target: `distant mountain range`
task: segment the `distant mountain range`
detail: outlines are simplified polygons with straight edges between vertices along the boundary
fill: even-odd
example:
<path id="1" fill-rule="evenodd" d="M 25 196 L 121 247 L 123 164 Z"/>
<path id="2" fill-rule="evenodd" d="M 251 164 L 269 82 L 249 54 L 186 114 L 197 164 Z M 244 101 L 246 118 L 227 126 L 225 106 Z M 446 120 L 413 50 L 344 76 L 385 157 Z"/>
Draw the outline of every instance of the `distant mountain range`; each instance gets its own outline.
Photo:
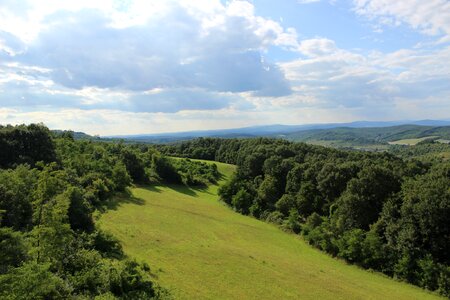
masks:
<path id="1" fill-rule="evenodd" d="M 426 132 L 438 127 L 450 126 L 450 120 L 421 120 L 417 121 L 391 121 L 387 122 L 365 121 L 361 121 L 346 123 L 337 123 L 294 125 L 282 125 L 278 124 L 228 129 L 191 131 L 167 133 L 128 135 L 105 136 L 106 139 L 121 139 L 139 142 L 154 143 L 167 143 L 192 139 L 200 137 L 239 138 L 259 137 L 264 136 L 286 138 L 290 140 L 302 141 L 313 140 L 329 140 L 333 139 L 340 140 L 360 140 L 368 143 L 377 142 L 386 142 L 392 140 L 392 138 L 408 138 L 423 137 Z M 439 136 L 446 135 L 447 129 L 441 130 Z"/>

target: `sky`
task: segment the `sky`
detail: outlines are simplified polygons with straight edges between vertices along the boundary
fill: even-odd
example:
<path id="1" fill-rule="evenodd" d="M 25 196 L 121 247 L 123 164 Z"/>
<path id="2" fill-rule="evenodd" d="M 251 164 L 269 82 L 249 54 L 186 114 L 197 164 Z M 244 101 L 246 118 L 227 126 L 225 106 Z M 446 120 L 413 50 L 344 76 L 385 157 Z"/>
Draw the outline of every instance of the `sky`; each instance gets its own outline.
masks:
<path id="1" fill-rule="evenodd" d="M 202 0 L 40 0 L 0 0 L 0 124 L 43 123 L 53 129 L 68 129 L 99 135 L 134 134 L 231 128 L 271 124 L 300 124 L 337 122 L 436 119 L 450 119 L 450 0 L 270 0 L 236 1 Z"/>

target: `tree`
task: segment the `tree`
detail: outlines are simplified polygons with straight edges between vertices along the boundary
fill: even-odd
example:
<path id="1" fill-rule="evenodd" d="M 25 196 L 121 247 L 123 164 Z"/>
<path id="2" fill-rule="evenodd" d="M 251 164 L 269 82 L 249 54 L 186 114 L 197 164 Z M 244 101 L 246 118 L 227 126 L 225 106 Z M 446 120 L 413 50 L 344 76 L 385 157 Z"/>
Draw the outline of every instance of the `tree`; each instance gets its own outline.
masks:
<path id="1" fill-rule="evenodd" d="M 262 202 L 265 207 L 273 209 L 276 202 L 279 198 L 281 193 L 279 189 L 279 187 L 277 179 L 271 176 L 267 176 L 263 181 L 259 187 L 258 190 L 258 195 Z"/>
<path id="2" fill-rule="evenodd" d="M 297 204 L 295 196 L 293 196 L 289 194 L 284 194 L 276 203 L 275 205 L 276 209 L 282 213 L 286 216 L 288 216 L 291 209 L 297 209 Z"/>
<path id="3" fill-rule="evenodd" d="M 357 228 L 368 230 L 370 224 L 374 223 L 378 218 L 384 204 L 388 198 L 400 190 L 400 181 L 390 170 L 376 166 L 366 166 L 358 173 L 358 178 L 354 178 L 348 182 L 347 188 L 338 201 L 338 207 L 334 216 L 337 227 L 341 230 Z"/>
<path id="4" fill-rule="evenodd" d="M 0 228 L 0 274 L 4 274 L 11 268 L 17 267 L 21 265 L 27 258 L 27 249 L 23 241 L 22 235 L 18 232 L 16 232 L 9 228 Z"/>
<path id="5" fill-rule="evenodd" d="M 128 148 L 124 148 L 121 153 L 121 156 L 122 160 L 126 167 L 128 173 L 135 182 L 143 182 L 146 180 L 145 175 L 145 167 L 142 160 L 139 156 L 137 152 L 135 150 Z"/>
<path id="6" fill-rule="evenodd" d="M 67 212 L 70 225 L 71 229 L 75 231 L 81 231 L 92 232 L 95 228 L 92 216 L 92 209 L 89 203 L 84 197 L 83 192 L 80 188 L 71 186 L 60 196 L 63 198 L 67 198 L 69 203 L 68 212 Z"/>
<path id="7" fill-rule="evenodd" d="M 131 183 L 131 178 L 127 171 L 126 167 L 125 166 L 122 162 L 116 162 L 112 170 L 112 180 L 114 184 L 117 191 L 125 191 L 125 190 Z"/>
<path id="8" fill-rule="evenodd" d="M 403 189 L 404 201 L 400 209 L 399 230 L 394 233 L 399 251 L 410 251 L 417 248 L 423 249 L 428 252 L 439 262 L 450 264 L 450 257 L 445 253 L 450 253 L 450 226 L 449 222 L 450 210 L 450 176 L 442 177 L 442 170 L 433 170 L 428 174 L 417 178 L 417 179 L 406 182 Z"/>
<path id="9" fill-rule="evenodd" d="M 39 223 L 33 228 L 32 235 L 35 242 L 35 256 L 37 262 L 50 262 L 55 269 L 60 269 L 64 257 L 73 239 L 73 233 L 70 227 L 68 213 L 70 203 L 66 195 L 62 194 L 47 201 L 42 205 Z"/>
<path id="10" fill-rule="evenodd" d="M 232 203 L 231 203 L 235 209 L 237 211 L 244 214 L 248 214 L 249 213 L 249 209 L 253 202 L 253 198 L 245 189 L 241 188 L 232 198 Z"/>
<path id="11" fill-rule="evenodd" d="M 34 262 L 24 264 L 23 266 L 14 269 L 10 272 L 0 276 L 0 298 L 7 300 L 47 299 L 68 299 L 71 292 L 70 287 L 59 277 L 51 272 L 50 272 L 48 264 L 38 264 Z"/>
<path id="12" fill-rule="evenodd" d="M 289 213 L 289 216 L 287 222 L 288 227 L 295 233 L 297 234 L 301 232 L 300 217 L 298 211 L 295 209 L 291 209 Z"/>
<path id="13" fill-rule="evenodd" d="M 0 225 L 5 226 L 12 227 L 17 230 L 23 230 L 31 226 L 32 220 L 32 203 L 31 195 L 37 181 L 37 170 L 31 169 L 27 166 L 22 165 L 13 170 L 0 171 L 0 210 L 4 211 L 2 220 L 0 220 Z"/>
<path id="14" fill-rule="evenodd" d="M 55 146 L 48 128 L 41 124 L 31 124 L 28 126 L 23 125 L 17 126 L 8 126 L 6 127 L 0 126 L 0 149 L 2 149 L 2 153 L 0 156 L 0 167 L 12 167 L 16 165 L 26 163 L 34 166 L 37 162 L 42 161 L 46 163 L 52 162 L 56 160 Z"/>

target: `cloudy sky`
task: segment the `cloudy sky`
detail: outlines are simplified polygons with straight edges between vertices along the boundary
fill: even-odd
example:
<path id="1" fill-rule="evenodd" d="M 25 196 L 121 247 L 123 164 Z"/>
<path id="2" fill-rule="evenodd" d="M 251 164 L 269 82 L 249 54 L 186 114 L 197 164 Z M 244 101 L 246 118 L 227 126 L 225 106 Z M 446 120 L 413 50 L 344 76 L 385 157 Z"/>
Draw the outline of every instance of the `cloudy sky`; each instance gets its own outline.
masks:
<path id="1" fill-rule="evenodd" d="M 81 0 L 71 1 L 49 0 L 0 0 L 0 124 L 43 122 L 51 128 L 71 129 L 99 135 L 149 133 L 237 127 L 266 124 L 294 124 L 372 120 L 450 119 L 450 0 L 285 0 L 222 1 L 208 0 Z"/>

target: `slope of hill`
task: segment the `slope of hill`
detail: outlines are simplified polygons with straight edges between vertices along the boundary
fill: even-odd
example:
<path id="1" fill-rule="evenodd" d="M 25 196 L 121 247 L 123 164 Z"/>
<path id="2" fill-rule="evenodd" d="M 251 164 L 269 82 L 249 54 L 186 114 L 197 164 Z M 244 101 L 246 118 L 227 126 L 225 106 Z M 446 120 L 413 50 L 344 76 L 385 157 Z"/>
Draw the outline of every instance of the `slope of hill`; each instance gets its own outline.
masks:
<path id="1" fill-rule="evenodd" d="M 413 286 L 395 281 L 375 273 L 371 273 L 332 258 L 312 248 L 296 236 L 283 232 L 275 226 L 235 213 L 217 200 L 217 186 L 210 186 L 204 189 L 195 189 L 174 185 L 161 185 L 159 186 L 140 186 L 132 190 L 133 198 L 119 200 L 116 208 L 102 215 L 99 221 L 101 227 L 111 232 L 122 241 L 126 253 L 132 257 L 147 262 L 156 269 L 152 270 L 158 280 L 173 293 L 176 299 L 439 299 L 439 297 Z M 226 164 L 216 163 L 223 176 L 221 182 L 232 174 L 234 167 Z"/>
<path id="2" fill-rule="evenodd" d="M 293 125 L 279 125 L 281 124 L 256 126 L 239 128 L 210 130 L 205 130 L 178 132 L 147 134 L 108 136 L 104 138 L 121 139 L 150 143 L 168 143 L 178 141 L 183 141 L 201 137 L 239 138 L 267 136 L 277 136 L 291 135 L 295 136 L 300 132 L 306 132 L 318 130 L 325 130 L 337 128 L 379 128 L 400 126 L 407 124 L 419 126 L 427 126 L 431 127 L 446 126 L 450 126 L 450 121 L 436 120 L 423 120 L 419 121 L 398 121 L 384 122 L 362 121 L 347 123 L 331 123 L 315 124 Z"/>
<path id="3" fill-rule="evenodd" d="M 401 126 L 383 127 L 357 128 L 343 127 L 328 129 L 318 129 L 301 131 L 283 135 L 286 139 L 297 141 L 344 141 L 362 145 L 367 144 L 381 144 L 393 141 L 405 139 L 411 139 L 429 137 L 437 137 L 445 139 L 450 138 L 450 126 L 442 126 L 436 127 L 430 126 L 408 125 L 399 125 Z"/>

